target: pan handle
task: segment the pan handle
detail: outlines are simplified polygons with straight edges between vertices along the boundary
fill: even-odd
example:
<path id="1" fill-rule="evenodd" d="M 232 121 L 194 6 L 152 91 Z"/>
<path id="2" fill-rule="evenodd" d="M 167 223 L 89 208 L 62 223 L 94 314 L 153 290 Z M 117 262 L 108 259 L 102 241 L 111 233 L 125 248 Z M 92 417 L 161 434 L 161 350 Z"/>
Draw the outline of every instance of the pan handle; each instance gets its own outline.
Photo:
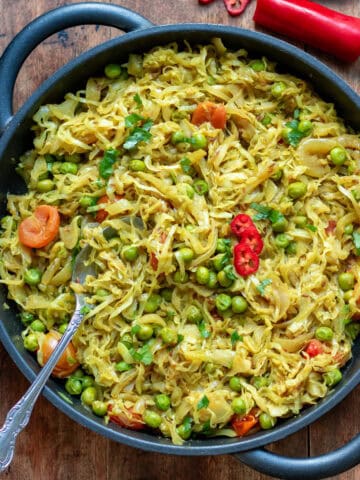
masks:
<path id="1" fill-rule="evenodd" d="M 16 35 L 5 50 L 0 60 L 0 133 L 2 133 L 11 119 L 13 114 L 12 104 L 14 87 L 19 70 L 27 57 L 38 44 L 53 34 L 63 29 L 75 26 L 89 24 L 104 25 L 116 27 L 126 32 L 146 28 L 153 26 L 151 22 L 140 15 L 126 8 L 114 4 L 95 2 L 89 2 L 66 5 L 49 11 L 35 19 Z"/>
<path id="2" fill-rule="evenodd" d="M 276 454 L 263 449 L 258 449 L 233 455 L 240 461 L 260 472 L 270 475 L 276 478 L 288 480 L 316 480 L 334 476 L 350 469 L 360 463 L 360 433 L 354 437 L 345 445 L 333 451 L 319 456 L 306 458 L 292 458 Z"/>

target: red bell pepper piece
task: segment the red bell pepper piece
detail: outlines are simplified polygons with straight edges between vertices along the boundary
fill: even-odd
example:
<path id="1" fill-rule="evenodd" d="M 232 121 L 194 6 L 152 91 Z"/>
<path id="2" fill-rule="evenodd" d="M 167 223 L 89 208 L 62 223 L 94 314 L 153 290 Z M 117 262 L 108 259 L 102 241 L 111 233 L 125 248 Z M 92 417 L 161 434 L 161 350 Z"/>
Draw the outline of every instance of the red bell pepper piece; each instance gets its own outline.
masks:
<path id="1" fill-rule="evenodd" d="M 307 0 L 258 0 L 254 18 L 255 22 L 275 32 L 286 35 L 297 40 L 302 41 L 319 49 L 329 53 L 345 61 L 355 61 L 360 55 L 360 18 L 349 16 L 323 6 L 317 3 Z"/>
<path id="2" fill-rule="evenodd" d="M 258 231 L 255 226 L 251 226 L 246 229 L 242 232 L 240 243 L 243 243 L 249 246 L 252 251 L 258 255 L 262 252 L 263 248 L 263 241 Z"/>
<path id="3" fill-rule="evenodd" d="M 237 16 L 241 14 L 244 11 L 248 4 L 250 0 L 224 0 L 224 3 L 228 12 L 231 16 Z"/>
<path id="4" fill-rule="evenodd" d="M 252 227 L 256 228 L 250 216 L 246 214 L 239 214 L 234 217 L 230 224 L 230 227 L 232 231 L 237 237 L 241 238 L 242 234 L 247 228 Z"/>
<path id="5" fill-rule="evenodd" d="M 241 242 L 234 247 L 234 265 L 236 270 L 238 274 L 242 276 L 246 276 L 250 275 L 254 273 L 258 270 L 259 264 L 259 259 L 258 255 L 254 252 L 246 242 Z"/>

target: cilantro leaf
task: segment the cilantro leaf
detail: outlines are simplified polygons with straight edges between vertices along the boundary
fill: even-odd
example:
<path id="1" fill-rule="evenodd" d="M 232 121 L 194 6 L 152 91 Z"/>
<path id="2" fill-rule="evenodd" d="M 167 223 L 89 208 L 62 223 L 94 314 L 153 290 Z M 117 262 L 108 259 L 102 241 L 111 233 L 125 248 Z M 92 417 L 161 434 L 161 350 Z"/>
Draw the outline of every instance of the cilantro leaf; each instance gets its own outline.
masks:
<path id="1" fill-rule="evenodd" d="M 228 265 L 223 269 L 225 273 L 227 278 L 234 281 L 238 278 L 235 273 L 232 265 Z"/>
<path id="2" fill-rule="evenodd" d="M 202 432 L 203 433 L 207 433 L 209 432 L 211 428 L 210 419 L 209 419 L 205 421 L 203 425 Z"/>
<path id="3" fill-rule="evenodd" d="M 185 434 L 186 433 L 190 433 L 192 428 L 192 418 L 188 416 L 186 417 L 185 417 L 182 424 L 184 429 Z"/>
<path id="4" fill-rule="evenodd" d="M 133 98 L 134 100 L 137 104 L 137 108 L 139 108 L 140 109 L 143 105 L 143 103 L 139 94 L 137 93 L 136 93 Z"/>
<path id="5" fill-rule="evenodd" d="M 152 135 L 149 130 L 150 130 L 153 124 L 152 120 L 148 119 L 140 126 L 135 126 L 130 132 L 129 136 L 125 140 L 123 147 L 128 150 L 136 147 L 139 143 L 143 142 L 147 142 L 151 139 Z M 137 116 L 137 114 L 132 114 L 131 117 Z"/>
<path id="6" fill-rule="evenodd" d="M 209 400 L 207 396 L 205 394 L 200 400 L 197 405 L 197 410 L 200 410 L 204 408 L 207 408 L 209 404 Z"/>
<path id="7" fill-rule="evenodd" d="M 305 227 L 306 228 L 311 231 L 314 232 L 318 231 L 317 230 L 317 227 L 311 224 L 306 224 Z"/>
<path id="8" fill-rule="evenodd" d="M 242 341 L 243 339 L 244 338 L 240 335 L 239 335 L 237 331 L 234 331 L 231 335 L 231 342 L 233 346 L 237 341 Z"/>
<path id="9" fill-rule="evenodd" d="M 255 219 L 253 220 L 262 220 L 266 219 L 270 221 L 271 223 L 275 223 L 279 221 L 283 221 L 285 219 L 284 215 L 280 212 L 270 207 L 268 207 L 254 202 L 250 204 L 250 207 L 258 212 L 253 218 Z"/>
<path id="10" fill-rule="evenodd" d="M 183 157 L 180 161 L 180 165 L 183 172 L 186 174 L 191 176 L 195 174 L 195 171 L 190 159 L 186 157 Z"/>
<path id="11" fill-rule="evenodd" d="M 357 256 L 360 256 L 360 232 L 353 232 L 353 234 L 352 235 L 355 248 L 355 252 Z"/>
<path id="12" fill-rule="evenodd" d="M 264 279 L 264 280 L 260 282 L 260 283 L 256 288 L 259 292 L 261 296 L 264 296 L 265 294 L 265 288 L 272 283 L 272 280 L 270 279 Z"/>
<path id="13" fill-rule="evenodd" d="M 80 314 L 84 315 L 88 314 L 91 310 L 91 308 L 89 306 L 85 305 L 80 309 Z"/>
<path id="14" fill-rule="evenodd" d="M 210 332 L 206 329 L 206 325 L 203 319 L 199 324 L 198 322 L 198 327 L 201 337 L 205 339 L 209 337 L 210 336 Z"/>
<path id="15" fill-rule="evenodd" d="M 117 161 L 118 155 L 118 151 L 114 149 L 106 150 L 104 156 L 100 162 L 99 167 L 99 173 L 102 178 L 107 179 L 112 175 L 113 171 L 113 166 L 116 161 Z"/>
<path id="16" fill-rule="evenodd" d="M 178 334 L 177 344 L 178 343 L 179 343 L 184 340 L 184 336 L 180 334 Z"/>
<path id="17" fill-rule="evenodd" d="M 153 357 L 150 349 L 150 345 L 146 344 L 145 344 L 133 354 L 133 358 L 137 361 L 141 362 L 145 365 L 149 365 L 153 362 Z"/>
<path id="18" fill-rule="evenodd" d="M 134 113 L 125 117 L 125 127 L 130 128 L 131 128 L 137 125 L 140 121 L 144 120 L 144 117 L 141 116 L 136 113 Z"/>

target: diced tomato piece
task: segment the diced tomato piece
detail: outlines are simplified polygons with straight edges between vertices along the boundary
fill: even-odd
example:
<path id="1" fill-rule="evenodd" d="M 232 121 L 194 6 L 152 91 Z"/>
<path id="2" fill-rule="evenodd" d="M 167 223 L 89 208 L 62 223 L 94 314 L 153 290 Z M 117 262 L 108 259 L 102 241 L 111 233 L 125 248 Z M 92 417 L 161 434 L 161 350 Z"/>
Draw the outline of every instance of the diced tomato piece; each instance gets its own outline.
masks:
<path id="1" fill-rule="evenodd" d="M 322 343 L 318 340 L 316 339 L 312 339 L 308 344 L 304 351 L 311 357 L 314 357 L 322 353 L 323 353 L 323 347 Z"/>
<path id="2" fill-rule="evenodd" d="M 193 124 L 198 126 L 205 122 L 210 122 L 214 128 L 222 129 L 225 128 L 226 122 L 226 111 L 224 105 L 220 104 L 216 104 L 209 101 L 199 103 L 193 113 L 191 121 Z"/>
<path id="3" fill-rule="evenodd" d="M 152 251 L 150 254 L 150 264 L 154 271 L 156 271 L 158 267 L 158 259 L 154 253 Z"/>
<path id="4" fill-rule="evenodd" d="M 240 243 L 244 243 L 248 245 L 252 251 L 256 253 L 258 255 L 262 252 L 263 248 L 263 241 L 256 227 L 251 226 L 244 230 L 241 236 L 241 240 Z"/>
<path id="5" fill-rule="evenodd" d="M 242 235 L 244 231 L 250 227 L 256 228 L 250 216 L 246 214 L 239 214 L 231 221 L 230 226 L 232 231 L 237 237 L 241 238 Z"/>
<path id="6" fill-rule="evenodd" d="M 70 342 L 52 372 L 52 375 L 58 378 L 65 378 L 72 374 L 79 366 L 79 362 L 77 361 L 75 348 L 72 342 Z M 37 352 L 37 357 L 38 363 L 43 367 L 55 349 L 61 338 L 61 334 L 55 331 L 51 330 L 40 339 L 39 348 Z"/>
<path id="7" fill-rule="evenodd" d="M 254 414 L 250 413 L 244 416 L 242 415 L 236 415 L 232 418 L 231 423 L 232 427 L 235 431 L 238 437 L 239 436 L 243 436 L 247 434 L 251 429 L 257 425 L 259 421 L 257 417 Z"/>
<path id="8" fill-rule="evenodd" d="M 236 270 L 238 274 L 242 276 L 246 276 L 250 275 L 254 273 L 258 270 L 259 264 L 259 258 L 257 254 L 252 250 L 248 244 L 244 242 L 241 242 L 234 247 L 234 265 Z"/>
<path id="9" fill-rule="evenodd" d="M 102 209 L 100 211 L 99 209 L 96 215 L 96 220 L 98 223 L 102 223 L 107 217 L 108 216 L 108 212 L 106 210 Z M 106 195 L 104 195 L 98 199 L 97 202 L 98 205 L 106 203 L 109 203 L 110 201 L 109 197 Z M 123 197 L 119 195 L 115 195 L 115 199 L 116 201 L 119 200 Z"/>
<path id="10" fill-rule="evenodd" d="M 329 220 L 327 227 L 325 228 L 325 232 L 329 235 L 333 233 L 336 228 L 337 224 L 338 223 L 334 220 Z"/>

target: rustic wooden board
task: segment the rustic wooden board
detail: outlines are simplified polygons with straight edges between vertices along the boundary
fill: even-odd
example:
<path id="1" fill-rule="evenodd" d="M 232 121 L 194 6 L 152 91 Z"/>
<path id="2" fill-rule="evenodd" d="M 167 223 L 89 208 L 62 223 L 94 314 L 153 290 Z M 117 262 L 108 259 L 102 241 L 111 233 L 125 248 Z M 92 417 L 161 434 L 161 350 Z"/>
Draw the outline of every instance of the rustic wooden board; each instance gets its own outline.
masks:
<path id="1" fill-rule="evenodd" d="M 40 398 L 35 408 L 30 424 L 18 440 L 16 454 L 12 464 L 3 476 L 10 480 L 162 480 L 170 479 L 183 480 L 194 478 L 201 480 L 230 479 L 265 480 L 270 478 L 242 465 L 230 456 L 193 458 L 169 456 L 144 452 L 109 441 L 75 423 L 57 410 L 45 398 Z M 56 34 L 48 39 L 32 53 L 23 66 L 16 85 L 14 104 L 15 111 L 44 79 L 67 61 L 93 46 L 118 35 L 118 31 L 109 27 L 82 26 Z M 298 456 L 316 455 L 338 447 L 360 430 L 360 419 L 357 413 L 360 409 L 360 386 L 341 405 L 310 427 L 270 447 L 270 449 L 285 455 Z M 252 19 L 255 6 L 254 0 L 241 17 L 232 18 L 226 13 L 221 0 L 216 1 L 208 6 L 199 6 L 196 0 L 122 0 L 109 2 L 128 7 L 144 15 L 156 24 L 193 22 L 227 24 L 251 29 L 255 29 Z M 49 9 L 76 1 L 47 0 L 0 0 L 0 52 L 4 49 L 13 36 L 29 21 Z M 17 369 L 5 351 L 0 345 L 0 424 L 4 420 L 7 410 L 18 400 L 29 384 Z M 360 60 L 351 65 L 342 65 L 329 56 L 309 48 L 308 50 L 330 66 L 360 93 Z M 334 8 L 338 7 L 344 13 L 360 16 L 360 3 L 356 0 L 323 0 L 319 2 Z M 350 471 L 332 478 L 339 480 L 355 480 L 360 478 L 360 465 Z"/>

